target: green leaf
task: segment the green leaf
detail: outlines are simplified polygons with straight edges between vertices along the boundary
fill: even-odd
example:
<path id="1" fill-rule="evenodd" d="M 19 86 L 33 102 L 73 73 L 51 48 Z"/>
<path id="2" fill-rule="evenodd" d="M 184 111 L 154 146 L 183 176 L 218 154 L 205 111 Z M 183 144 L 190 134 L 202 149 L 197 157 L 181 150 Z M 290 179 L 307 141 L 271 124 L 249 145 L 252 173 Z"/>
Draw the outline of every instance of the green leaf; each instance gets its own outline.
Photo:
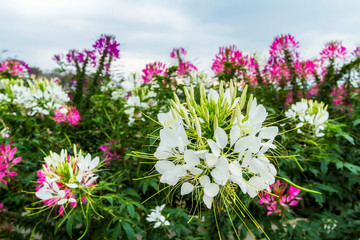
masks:
<path id="1" fill-rule="evenodd" d="M 353 125 L 354 127 L 358 125 L 359 123 L 360 125 L 360 118 L 358 119 L 356 119 L 353 123 Z"/>
<path id="2" fill-rule="evenodd" d="M 344 166 L 350 171 L 355 174 L 358 174 L 360 171 L 360 167 L 356 165 L 349 163 L 345 163 Z"/>
<path id="3" fill-rule="evenodd" d="M 70 216 L 67 221 L 66 224 L 66 230 L 70 237 L 71 239 L 72 237 L 72 230 L 74 222 L 74 217 L 72 216 Z"/>
<path id="4" fill-rule="evenodd" d="M 115 240 L 118 239 L 119 236 L 121 232 L 121 224 L 119 221 L 114 229 L 113 234 L 111 240 Z"/>
<path id="5" fill-rule="evenodd" d="M 134 230 L 133 229 L 130 225 L 130 224 L 126 222 L 122 222 L 122 225 L 125 231 L 128 238 L 131 239 L 136 239 Z"/>
<path id="6" fill-rule="evenodd" d="M 127 209 L 131 218 L 134 218 L 135 216 L 135 211 L 134 206 L 130 203 L 128 204 L 127 205 Z"/>
<path id="7" fill-rule="evenodd" d="M 320 168 L 322 173 L 326 174 L 326 173 L 328 169 L 328 165 L 327 167 L 328 164 L 326 160 L 327 159 L 321 159 L 320 161 L 321 165 Z"/>
<path id="8" fill-rule="evenodd" d="M 341 132 L 340 135 L 342 136 L 347 140 L 353 145 L 355 145 L 354 140 L 350 135 L 344 132 Z"/>

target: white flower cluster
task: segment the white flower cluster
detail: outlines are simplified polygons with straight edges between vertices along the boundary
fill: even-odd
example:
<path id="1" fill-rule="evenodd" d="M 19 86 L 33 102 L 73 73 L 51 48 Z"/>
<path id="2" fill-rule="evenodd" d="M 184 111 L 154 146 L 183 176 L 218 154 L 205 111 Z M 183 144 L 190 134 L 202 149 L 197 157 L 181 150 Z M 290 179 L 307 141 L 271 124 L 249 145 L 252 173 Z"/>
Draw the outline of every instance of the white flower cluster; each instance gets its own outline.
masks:
<path id="1" fill-rule="evenodd" d="M 139 96 L 135 95 L 131 95 L 131 96 L 127 98 L 125 106 L 126 110 L 124 112 L 129 116 L 129 120 L 128 125 L 132 125 L 135 121 L 137 119 L 141 119 L 142 121 L 146 120 L 141 116 L 141 110 L 144 110 L 156 105 L 155 96 L 156 98 L 156 93 L 149 91 L 145 97 L 142 98 L 146 100 L 147 101 L 142 101 L 142 100 Z"/>
<path id="2" fill-rule="evenodd" d="M 285 112 L 285 116 L 294 120 L 298 121 L 296 127 L 300 129 L 297 130 L 298 133 L 302 133 L 301 129 L 304 125 L 308 124 L 312 126 L 313 132 L 316 137 L 320 137 L 324 136 L 323 130 L 324 130 L 326 126 L 325 124 L 329 117 L 329 114 L 326 107 L 324 107 L 324 103 L 319 103 L 315 101 L 303 99 L 301 101 L 291 105 L 290 109 Z"/>
<path id="3" fill-rule="evenodd" d="M 278 128 L 274 126 L 262 127 L 268 113 L 262 104 L 258 105 L 256 99 L 249 102 L 246 116 L 242 115 L 240 110 L 235 110 L 245 99 L 234 98 L 232 93 L 227 89 L 220 99 L 218 92 L 211 90 L 208 94 L 207 102 L 203 109 L 212 109 L 214 105 L 223 110 L 219 115 L 225 114 L 229 112 L 236 116 L 231 123 L 227 120 L 215 124 L 213 134 L 206 139 L 206 143 L 194 139 L 203 139 L 202 133 L 206 132 L 208 128 L 204 119 L 196 119 L 191 124 L 188 116 L 190 111 L 180 104 L 178 108 L 182 115 L 173 110 L 167 113 L 160 113 L 157 118 L 163 127 L 160 131 L 160 143 L 154 155 L 158 160 L 155 166 L 156 170 L 161 174 L 160 182 L 172 185 L 181 184 L 181 196 L 193 192 L 199 196 L 202 194 L 205 205 L 210 209 L 212 205 L 213 198 L 232 188 L 231 186 L 235 184 L 239 186 L 244 194 L 248 194 L 252 198 L 256 196 L 258 192 L 265 189 L 270 192 L 270 185 L 274 183 L 277 170 L 265 154 L 270 149 L 277 148 L 273 143 L 274 139 L 278 133 Z M 196 129 L 197 138 L 194 137 L 192 129 Z M 190 118 L 194 118 L 194 114 L 190 114 Z"/>
<path id="4" fill-rule="evenodd" d="M 146 220 L 149 222 L 155 222 L 154 227 L 155 228 L 157 228 L 161 226 L 166 226 L 170 225 L 169 221 L 167 221 L 165 217 L 161 214 L 161 211 L 164 209 L 165 205 L 166 204 L 162 204 L 164 205 L 158 206 L 154 209 L 151 209 L 151 213 L 148 215 L 147 216 Z"/>
<path id="5" fill-rule="evenodd" d="M 22 81 L 17 82 L 3 81 L 1 85 L 7 84 L 7 86 L 1 86 L 7 90 L 6 94 L 0 94 L 0 101 L 12 102 L 16 104 L 22 105 L 24 108 L 28 110 L 28 114 L 32 116 L 38 113 L 48 115 L 51 110 L 59 109 L 63 105 L 70 100 L 67 93 L 56 82 L 47 80 L 36 80 L 33 84 L 33 82 L 29 80 L 26 82 L 29 87 L 25 86 L 24 82 Z"/>

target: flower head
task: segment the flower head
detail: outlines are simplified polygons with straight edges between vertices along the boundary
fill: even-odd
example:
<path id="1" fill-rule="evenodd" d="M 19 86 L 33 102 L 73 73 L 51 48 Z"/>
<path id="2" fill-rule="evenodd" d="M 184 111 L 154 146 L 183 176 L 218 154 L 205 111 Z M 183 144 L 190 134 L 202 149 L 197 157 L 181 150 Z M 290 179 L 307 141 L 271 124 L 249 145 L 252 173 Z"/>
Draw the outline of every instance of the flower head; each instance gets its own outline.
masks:
<path id="1" fill-rule="evenodd" d="M 297 196 L 300 192 L 300 189 L 297 188 L 289 185 L 289 189 L 287 183 L 283 181 L 281 182 L 278 180 L 273 184 L 270 187 L 272 194 L 268 192 L 264 192 L 259 194 L 260 198 L 258 202 L 265 205 L 267 209 L 268 210 L 267 215 L 268 216 L 275 213 L 280 213 L 287 208 L 289 208 L 295 206 L 299 204 L 299 200 L 303 199 Z"/>
<path id="2" fill-rule="evenodd" d="M 161 174 L 160 182 L 172 185 L 181 185 L 181 195 L 192 193 L 197 198 L 201 197 L 206 206 L 210 209 L 215 199 L 221 198 L 225 192 L 231 196 L 235 194 L 234 190 L 237 185 L 243 192 L 253 198 L 258 192 L 269 188 L 270 184 L 275 182 L 276 169 L 265 153 L 270 149 L 276 148 L 273 142 L 278 132 L 278 127 L 264 127 L 263 123 L 267 117 L 267 113 L 263 105 L 258 105 L 256 99 L 251 96 L 248 103 L 246 115 L 242 115 L 241 110 L 245 104 L 246 98 L 246 89 L 243 93 L 241 98 L 236 97 L 236 88 L 231 84 L 229 89 L 224 90 L 221 82 L 220 91 L 210 90 L 206 97 L 204 86 L 200 87 L 201 99 L 200 104 L 196 103 L 192 87 L 190 93 L 185 90 L 188 104 L 182 105 L 176 97 L 173 102 L 171 111 L 167 113 L 160 113 L 157 118 L 163 127 L 160 131 L 160 142 L 154 156 L 158 161 L 155 165 L 156 170 Z"/>
<path id="3" fill-rule="evenodd" d="M 151 213 L 148 215 L 147 216 L 146 220 L 149 222 L 155 222 L 154 227 L 152 228 L 157 228 L 161 226 L 169 226 L 170 224 L 170 222 L 166 220 L 166 219 L 161 213 L 165 206 L 165 204 L 158 206 L 154 209 L 151 209 Z"/>
<path id="4" fill-rule="evenodd" d="M 84 156 L 80 150 L 78 154 L 74 148 L 74 156 L 68 154 L 66 150 L 62 149 L 60 154 L 52 152 L 50 152 L 50 155 L 44 158 L 45 162 L 43 165 L 43 169 L 37 172 L 38 177 L 37 181 L 39 185 L 36 189 L 38 191 L 34 194 L 45 204 L 50 207 L 54 205 L 60 205 L 59 212 L 62 215 L 67 205 L 70 204 L 74 208 L 79 200 L 83 201 L 90 197 L 88 194 L 89 190 L 95 186 L 95 182 L 98 177 L 95 173 L 100 166 L 100 161 L 99 157 L 92 158 L 90 154 Z"/>
<path id="5" fill-rule="evenodd" d="M 325 124 L 329 117 L 329 114 L 327 110 L 327 106 L 325 106 L 323 102 L 319 102 L 311 100 L 302 99 L 302 101 L 294 104 L 285 112 L 286 117 L 294 119 L 297 123 L 296 127 L 299 128 L 297 133 L 302 133 L 301 129 L 305 129 L 309 126 L 312 133 L 316 137 L 320 137 L 324 136 L 323 130 L 324 130 L 326 126 Z"/>
<path id="6" fill-rule="evenodd" d="M 16 172 L 11 172 L 11 168 L 16 164 L 22 160 L 22 159 L 23 158 L 19 157 L 14 158 L 17 148 L 16 147 L 12 148 L 10 144 L 4 145 L 4 143 L 3 142 L 0 146 L 0 154 L 1 152 L 0 159 L 0 181 L 4 183 L 5 185 L 8 182 L 4 179 L 14 176 L 18 175 L 17 174 Z"/>
<path id="7" fill-rule="evenodd" d="M 166 72 L 167 72 L 167 70 L 166 65 L 160 62 L 155 62 L 146 65 L 145 69 L 142 70 L 143 73 L 142 78 L 144 82 L 145 83 L 149 83 L 154 79 L 156 75 L 164 76 L 168 76 Z"/>
<path id="8" fill-rule="evenodd" d="M 77 125 L 81 119 L 80 115 L 75 106 L 63 106 L 58 109 L 59 110 L 54 110 L 54 115 L 55 115 L 53 119 L 55 121 L 58 123 L 65 122 L 67 122 L 72 125 Z"/>
<path id="9" fill-rule="evenodd" d="M 346 53 L 346 48 L 343 46 L 341 42 L 337 41 L 333 41 L 325 44 L 325 48 L 320 52 L 321 58 L 322 60 L 329 59 L 333 59 L 338 58 L 342 60 L 345 60 L 347 52 Z"/>

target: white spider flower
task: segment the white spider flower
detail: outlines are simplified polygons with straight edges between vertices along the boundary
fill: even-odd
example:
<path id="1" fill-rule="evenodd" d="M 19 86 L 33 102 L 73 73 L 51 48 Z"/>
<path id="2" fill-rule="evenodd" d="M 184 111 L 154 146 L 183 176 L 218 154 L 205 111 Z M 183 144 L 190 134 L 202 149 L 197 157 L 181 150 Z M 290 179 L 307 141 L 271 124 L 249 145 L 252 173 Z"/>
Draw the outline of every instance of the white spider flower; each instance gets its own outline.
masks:
<path id="1" fill-rule="evenodd" d="M 166 219 L 161 213 L 165 206 L 165 204 L 158 206 L 154 209 L 152 209 L 150 214 L 146 216 L 148 217 L 145 219 L 149 222 L 155 222 L 153 228 L 158 228 L 161 226 L 169 226 L 170 224 L 170 222 L 166 220 Z"/>
<path id="2" fill-rule="evenodd" d="M 266 152 L 277 147 L 272 143 L 279 132 L 276 126 L 263 127 L 264 123 L 268 114 L 263 105 L 257 103 L 256 99 L 251 96 L 248 102 L 246 114 L 242 114 L 241 109 L 245 106 L 246 96 L 246 88 L 240 98 L 236 97 L 236 89 L 231 83 L 229 89 L 224 90 L 221 83 L 220 91 L 210 90 L 206 97 L 204 87 L 200 84 L 200 104 L 196 103 L 192 87 L 189 94 L 185 88 L 187 104 L 181 104 L 176 95 L 172 105 L 172 109 L 167 113 L 158 113 L 158 121 L 163 127 L 160 131 L 160 142 L 153 156 L 157 159 L 155 166 L 156 171 L 161 175 L 160 182 L 174 186 L 181 185 L 180 191 L 181 195 L 192 194 L 197 198 L 201 197 L 207 208 L 211 208 L 215 198 L 223 197 L 224 192 L 230 193 L 234 186 L 238 186 L 244 194 L 248 194 L 252 198 L 256 196 L 259 191 L 270 190 L 269 186 L 274 183 L 277 171 Z"/>
<path id="3" fill-rule="evenodd" d="M 285 112 L 285 117 L 291 118 L 297 122 L 296 126 L 298 133 L 302 133 L 305 126 L 310 127 L 312 134 L 316 137 L 323 137 L 324 135 L 323 131 L 324 131 L 326 127 L 326 123 L 329 118 L 329 114 L 327 110 L 327 106 L 325 106 L 323 102 L 319 102 L 311 100 L 303 99 L 301 101 L 294 104 Z"/>

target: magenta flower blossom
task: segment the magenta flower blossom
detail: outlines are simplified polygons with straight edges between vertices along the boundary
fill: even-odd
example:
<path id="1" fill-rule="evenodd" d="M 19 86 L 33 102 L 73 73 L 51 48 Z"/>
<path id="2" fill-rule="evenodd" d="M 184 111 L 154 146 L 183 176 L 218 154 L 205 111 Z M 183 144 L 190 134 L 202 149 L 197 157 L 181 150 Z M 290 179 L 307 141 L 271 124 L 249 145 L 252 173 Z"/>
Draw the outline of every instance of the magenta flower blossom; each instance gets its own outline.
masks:
<path id="1" fill-rule="evenodd" d="M 360 57 L 360 47 L 357 47 L 352 53 L 352 55 L 356 57 Z"/>
<path id="2" fill-rule="evenodd" d="M 185 76 L 189 75 L 189 73 L 193 71 L 197 71 L 197 69 L 192 63 L 188 62 L 180 62 L 177 70 L 177 74 L 180 76 Z"/>
<path id="3" fill-rule="evenodd" d="M 93 46 L 96 51 L 101 55 L 105 54 L 109 54 L 110 57 L 117 59 L 120 57 L 119 54 L 120 50 L 118 48 L 120 44 L 116 42 L 115 37 L 116 36 L 102 34 L 98 40 L 97 40 Z"/>
<path id="4" fill-rule="evenodd" d="M 333 41 L 325 44 L 325 49 L 322 50 L 322 52 L 320 52 L 321 58 L 322 60 L 329 59 L 333 59 L 337 58 L 343 60 L 347 59 L 346 58 L 346 53 L 347 55 L 346 49 L 342 44 L 341 42 L 337 41 Z"/>
<path id="5" fill-rule="evenodd" d="M 267 209 L 267 216 L 276 213 L 280 214 L 283 211 L 288 208 L 295 206 L 299 204 L 299 200 L 303 199 L 299 197 L 298 196 L 301 190 L 291 186 L 287 188 L 288 184 L 286 182 L 277 180 L 276 183 L 275 183 L 270 186 L 271 190 L 274 195 L 269 194 L 271 193 L 265 192 L 259 193 L 260 199 L 258 202 L 265 205 Z M 277 195 L 278 197 L 274 196 Z"/>
<path id="6" fill-rule="evenodd" d="M 78 125 L 78 124 L 81 119 L 80 115 L 78 111 L 75 106 L 63 106 L 58 109 L 60 110 L 54 110 L 54 115 L 55 115 L 53 119 L 55 121 L 58 123 L 65 122 L 67 122 L 72 125 Z"/>
<path id="7" fill-rule="evenodd" d="M 255 79 L 255 72 L 257 65 L 254 58 L 248 56 L 239 51 L 235 45 L 230 46 L 226 47 L 219 47 L 219 53 L 216 55 L 211 68 L 216 75 L 223 73 L 230 73 L 234 71 L 236 75 L 245 77 L 243 79 L 249 79 L 253 82 Z M 228 66 L 230 62 L 231 66 Z"/>
<path id="8" fill-rule="evenodd" d="M 168 68 L 167 70 L 166 65 L 160 62 L 153 62 L 155 63 L 150 63 L 146 65 L 145 69 L 142 70 L 143 73 L 142 78 L 144 82 L 144 83 L 148 83 L 152 81 L 155 77 L 157 75 L 164 76 L 168 76 L 166 72 L 167 72 Z"/>
<path id="9" fill-rule="evenodd" d="M 14 158 L 15 153 L 17 149 L 16 147 L 12 148 L 11 147 L 9 143 L 5 148 L 5 146 L 3 142 L 0 146 L 0 153 L 1 151 L 0 160 L 0 181 L 4 183 L 5 184 L 7 184 L 7 181 L 3 178 L 15 176 L 18 174 L 15 172 L 11 172 L 10 169 L 11 168 L 16 164 L 21 161 L 21 157 Z"/>
<path id="10" fill-rule="evenodd" d="M 108 164 L 110 164 L 110 161 L 114 160 L 118 160 L 121 159 L 121 156 L 118 150 L 113 149 L 115 144 L 117 144 L 117 141 L 109 140 L 111 141 L 107 141 L 109 142 L 105 144 L 100 146 L 100 148 L 104 153 L 103 158 L 105 159 L 105 163 Z"/>
<path id="11" fill-rule="evenodd" d="M 333 88 L 333 90 L 331 94 L 332 97 L 334 97 L 333 104 L 335 105 L 344 106 L 348 108 L 349 108 L 350 111 L 352 111 L 352 107 L 350 103 L 346 101 L 347 96 L 346 87 L 347 87 L 345 83 L 336 88 Z M 352 93 L 358 93 L 360 90 L 358 89 L 357 89 Z M 344 108 L 340 108 L 341 111 L 345 111 L 345 109 Z"/>
<path id="12" fill-rule="evenodd" d="M 7 212 L 8 210 L 4 208 L 3 207 L 3 203 L 0 203 L 0 212 Z"/>
<path id="13" fill-rule="evenodd" d="M 25 70 L 29 73 L 31 73 L 31 71 L 29 67 L 24 61 L 14 60 L 5 60 L 0 63 L 0 74 L 3 73 L 8 73 L 14 76 L 18 76 L 20 77 L 24 76 L 25 72 Z"/>
<path id="14" fill-rule="evenodd" d="M 289 34 L 275 37 L 274 42 L 270 45 L 270 49 L 269 53 L 271 57 L 270 59 L 275 58 L 284 58 L 285 54 L 285 49 L 294 58 L 298 58 L 298 52 L 296 52 L 296 49 L 299 48 L 299 42 L 296 41 L 294 36 L 293 36 Z"/>
<path id="15" fill-rule="evenodd" d="M 181 59 L 187 55 L 187 51 L 183 48 L 174 48 L 170 54 L 171 59 L 172 58 L 176 58 Z"/>

